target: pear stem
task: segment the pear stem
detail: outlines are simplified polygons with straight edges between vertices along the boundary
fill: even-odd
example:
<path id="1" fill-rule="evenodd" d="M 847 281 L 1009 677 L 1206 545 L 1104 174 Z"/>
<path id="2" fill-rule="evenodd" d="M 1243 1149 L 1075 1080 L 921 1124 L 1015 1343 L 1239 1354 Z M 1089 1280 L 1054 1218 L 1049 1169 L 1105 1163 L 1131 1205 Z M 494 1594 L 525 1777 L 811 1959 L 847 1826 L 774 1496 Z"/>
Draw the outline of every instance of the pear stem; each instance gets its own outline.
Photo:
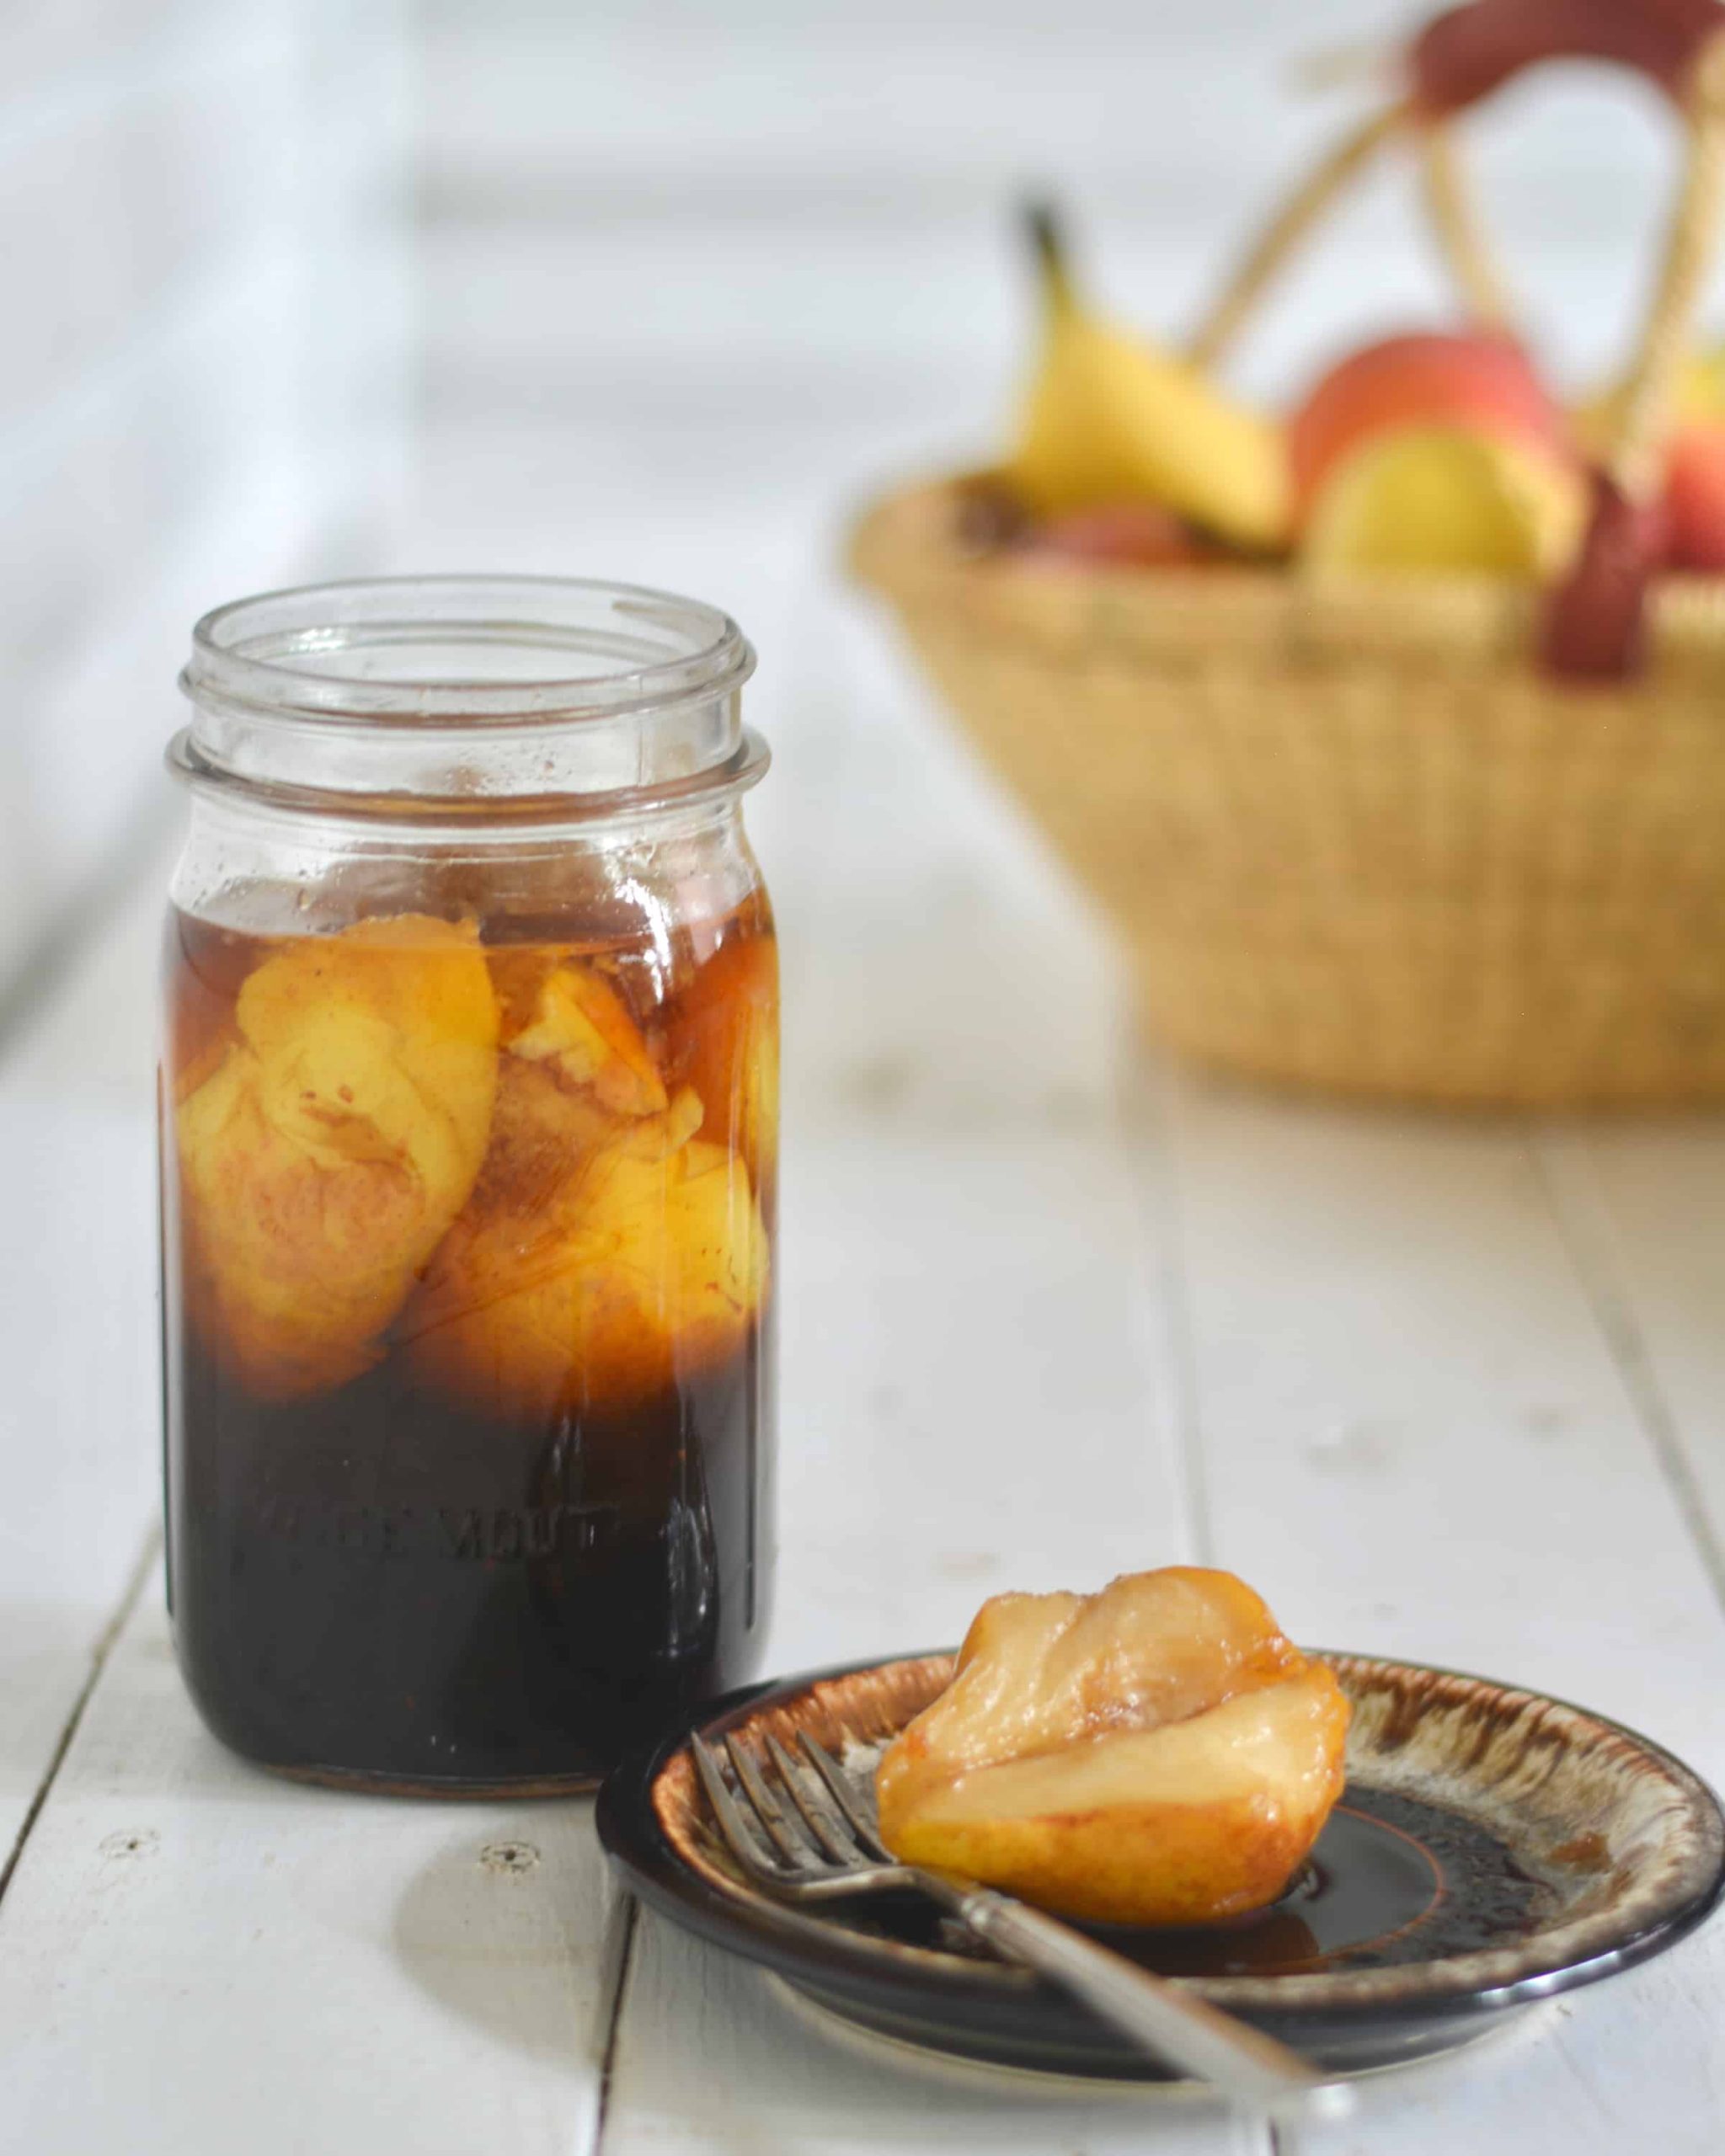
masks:
<path id="1" fill-rule="evenodd" d="M 1025 203 L 1023 211 L 1023 228 L 1032 252 L 1049 313 L 1060 314 L 1071 312 L 1076 303 L 1060 219 L 1052 203 L 1038 200 Z"/>

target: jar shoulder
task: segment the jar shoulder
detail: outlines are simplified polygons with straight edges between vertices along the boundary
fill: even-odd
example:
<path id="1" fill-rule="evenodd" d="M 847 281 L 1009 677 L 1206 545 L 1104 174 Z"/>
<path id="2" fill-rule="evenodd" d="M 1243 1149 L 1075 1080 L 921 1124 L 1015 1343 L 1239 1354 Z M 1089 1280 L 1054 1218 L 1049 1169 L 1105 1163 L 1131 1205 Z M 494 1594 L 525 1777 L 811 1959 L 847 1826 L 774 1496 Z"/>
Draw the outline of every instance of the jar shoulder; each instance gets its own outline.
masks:
<path id="1" fill-rule="evenodd" d="M 467 840 L 249 816 L 225 804 L 199 804 L 169 884 L 173 912 L 213 927 L 260 937 L 339 933 L 361 923 L 414 915 L 473 926 L 487 943 L 578 942 L 653 944 L 679 931 L 704 940 L 720 923 L 745 910 L 754 926 L 770 933 L 772 918 L 762 876 L 735 803 L 718 813 L 622 828 L 576 827 L 511 840 Z"/>

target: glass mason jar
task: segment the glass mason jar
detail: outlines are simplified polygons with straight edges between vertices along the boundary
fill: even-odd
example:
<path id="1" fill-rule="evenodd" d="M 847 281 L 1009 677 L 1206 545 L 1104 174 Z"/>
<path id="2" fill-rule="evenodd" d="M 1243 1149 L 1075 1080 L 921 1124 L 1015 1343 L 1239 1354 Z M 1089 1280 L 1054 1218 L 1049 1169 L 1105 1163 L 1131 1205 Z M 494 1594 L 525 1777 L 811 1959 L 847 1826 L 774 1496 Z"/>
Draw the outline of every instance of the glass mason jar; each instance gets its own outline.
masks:
<path id="1" fill-rule="evenodd" d="M 194 716 L 169 752 L 192 804 L 169 912 L 162 1107 L 166 1442 L 171 1609 L 182 1672 L 210 1727 L 240 1753 L 302 1776 L 419 1790 L 561 1790 L 591 1782 L 629 1739 L 681 1700 L 746 1680 L 764 1628 L 771 1563 L 772 1386 L 777 1122 L 777 963 L 771 912 L 740 811 L 767 756 L 739 712 L 754 654 L 734 624 L 711 608 L 631 588 L 548 579 L 447 578 L 335 584 L 238 601 L 200 622 L 184 681 Z"/>

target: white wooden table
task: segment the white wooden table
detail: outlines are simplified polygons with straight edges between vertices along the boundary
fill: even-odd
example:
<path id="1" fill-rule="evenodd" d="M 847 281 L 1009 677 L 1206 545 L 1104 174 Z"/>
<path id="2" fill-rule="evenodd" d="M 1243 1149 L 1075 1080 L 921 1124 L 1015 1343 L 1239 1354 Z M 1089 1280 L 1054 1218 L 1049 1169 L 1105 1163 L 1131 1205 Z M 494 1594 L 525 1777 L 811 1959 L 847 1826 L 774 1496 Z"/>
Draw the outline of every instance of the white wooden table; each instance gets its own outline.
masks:
<path id="1" fill-rule="evenodd" d="M 783 533 L 728 573 L 770 658 L 754 707 L 781 752 L 756 820 L 782 915 L 788 998 L 782 1580 L 772 1664 L 782 1669 L 953 1640 L 981 1598 L 1001 1588 L 1097 1585 L 1117 1570 L 1194 1558 L 1237 1567 L 1305 1639 L 1475 1668 L 1582 1699 L 1642 1726 L 1724 1783 L 1725 1129 L 1705 1121 L 1626 1127 L 1436 1122 L 1272 1101 L 1158 1067 L 1132 1043 L 1108 943 L 864 621 L 796 570 Z M 1266 2151 L 1264 2133 L 1191 2096 L 1030 2092 L 976 2070 L 888 2072 L 809 2030 L 756 1975 L 618 1899 L 582 1804 L 446 1806 L 347 1798 L 281 1784 L 227 1756 L 198 1725 L 174 1670 L 159 1577 L 149 1042 L 157 898 L 142 892 L 8 1044 L 0 1067 L 0 1161 L 7 1211 L 0 1333 L 0 2149 L 36 2156 L 569 2156 L 641 2150 Z M 1300 2152 L 1707 2152 L 1725 2137 L 1725 1929 L 1716 1927 L 1643 1971 L 1567 1999 L 1464 2057 L 1372 2080 L 1352 2127 L 1298 2137 Z"/>

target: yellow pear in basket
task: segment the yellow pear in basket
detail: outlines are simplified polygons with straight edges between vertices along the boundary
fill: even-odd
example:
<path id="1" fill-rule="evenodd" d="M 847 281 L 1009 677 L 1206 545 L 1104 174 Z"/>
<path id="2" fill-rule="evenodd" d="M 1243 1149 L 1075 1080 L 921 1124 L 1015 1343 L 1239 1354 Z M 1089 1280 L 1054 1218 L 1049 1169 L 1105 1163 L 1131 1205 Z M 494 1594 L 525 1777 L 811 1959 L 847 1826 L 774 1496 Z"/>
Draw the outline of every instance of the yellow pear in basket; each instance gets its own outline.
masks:
<path id="1" fill-rule="evenodd" d="M 1310 1850 L 1342 1789 L 1348 1708 L 1332 1673 L 1288 1642 L 1259 1596 L 1231 1573 L 1172 1566 L 1118 1580 L 1096 1596 L 1004 1594 L 986 1604 L 972 1625 L 949 1689 L 892 1743 L 881 1761 L 876 1782 L 883 1839 L 897 1857 L 1004 1886 L 1050 1908 L 1097 1921 L 1196 1924 L 1258 1908 L 1280 1893 Z"/>
<path id="2" fill-rule="evenodd" d="M 1281 431 L 1270 421 L 1231 402 L 1195 366 L 1151 347 L 1085 310 L 1075 291 L 1053 220 L 1041 211 L 1032 216 L 1045 309 L 1044 349 L 1026 405 L 1010 475 L 1029 506 L 1044 515 L 1141 499 L 1152 501 L 1245 548 L 1271 550 L 1285 542 L 1290 519 L 1287 463 Z"/>
<path id="3" fill-rule="evenodd" d="M 1474 574 L 1534 581 L 1554 577 L 1572 560 L 1580 541 L 1586 508 L 1586 489 L 1580 473 L 1535 446 L 1453 426 L 1413 426 L 1372 435 L 1332 468 L 1312 499 L 1303 533 L 1302 558 L 1309 567 L 1327 571 Z"/>

